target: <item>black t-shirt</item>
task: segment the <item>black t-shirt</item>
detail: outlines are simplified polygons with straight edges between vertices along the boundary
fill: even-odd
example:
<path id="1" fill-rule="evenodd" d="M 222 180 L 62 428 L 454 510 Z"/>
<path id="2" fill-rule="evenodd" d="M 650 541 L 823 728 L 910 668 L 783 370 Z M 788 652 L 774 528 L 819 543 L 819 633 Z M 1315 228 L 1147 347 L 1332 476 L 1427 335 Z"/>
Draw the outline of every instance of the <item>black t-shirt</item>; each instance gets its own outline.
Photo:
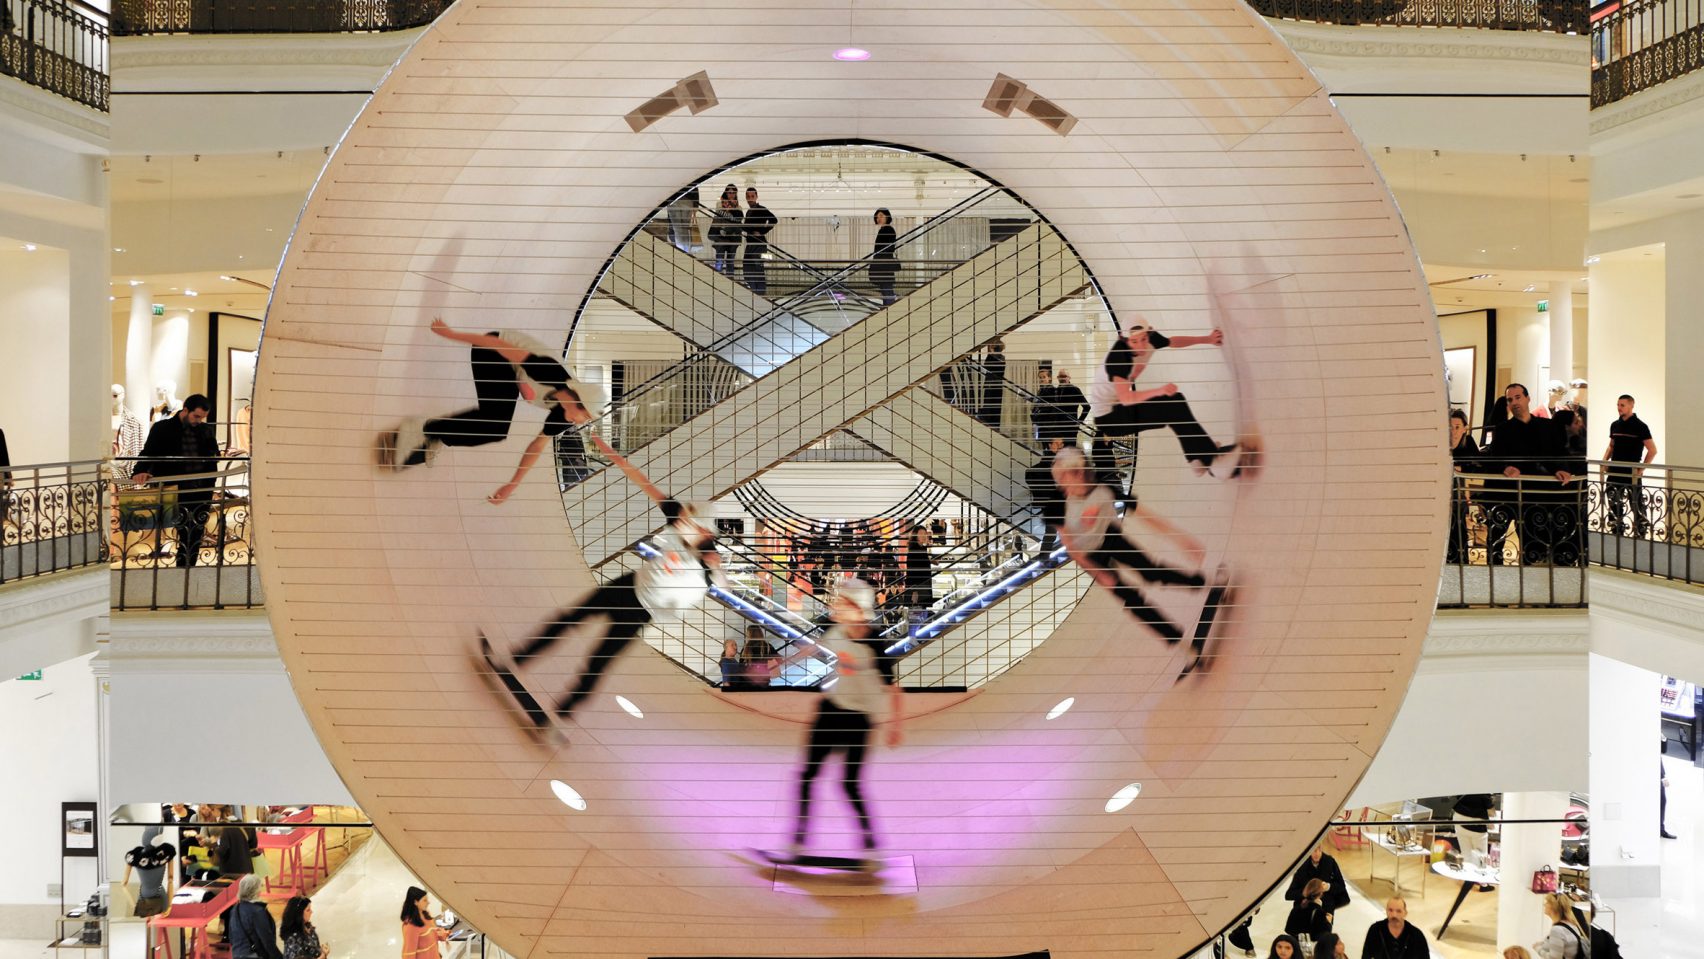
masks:
<path id="1" fill-rule="evenodd" d="M 778 222 L 774 214 L 761 204 L 754 204 L 744 213 L 743 224 L 748 256 L 768 248 L 767 235 Z"/>
<path id="2" fill-rule="evenodd" d="M 1630 414 L 1626 419 L 1618 418 L 1611 422 L 1609 430 L 1612 447 L 1609 459 L 1616 462 L 1639 462 L 1643 460 L 1645 441 L 1653 438 L 1648 426 L 1634 414 Z"/>
<path id="3" fill-rule="evenodd" d="M 658 506 L 670 525 L 676 523 L 685 511 L 685 505 L 672 498 L 666 498 Z M 697 549 L 701 556 L 717 553 L 717 546 L 715 536 L 710 536 Z"/>
<path id="4" fill-rule="evenodd" d="M 1121 337 L 1116 342 L 1107 355 L 1105 362 L 1105 369 L 1110 379 L 1122 378 L 1127 380 L 1131 378 L 1131 372 L 1135 359 L 1135 352 L 1129 346 L 1127 340 Z M 1148 339 L 1151 346 L 1155 351 L 1168 347 L 1170 343 L 1169 337 L 1151 329 L 1148 334 Z"/>

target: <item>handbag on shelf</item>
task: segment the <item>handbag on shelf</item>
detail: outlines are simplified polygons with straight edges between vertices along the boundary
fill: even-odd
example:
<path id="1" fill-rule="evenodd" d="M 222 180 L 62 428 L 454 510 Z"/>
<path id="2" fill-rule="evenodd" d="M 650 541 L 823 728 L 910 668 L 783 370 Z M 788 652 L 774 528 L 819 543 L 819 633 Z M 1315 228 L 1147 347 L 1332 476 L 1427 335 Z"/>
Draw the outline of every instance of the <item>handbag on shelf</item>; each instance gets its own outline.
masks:
<path id="1" fill-rule="evenodd" d="M 1539 894 L 1546 894 L 1555 893 L 1558 888 L 1558 878 L 1557 873 L 1547 865 L 1534 872 L 1531 885 L 1531 892 Z"/>

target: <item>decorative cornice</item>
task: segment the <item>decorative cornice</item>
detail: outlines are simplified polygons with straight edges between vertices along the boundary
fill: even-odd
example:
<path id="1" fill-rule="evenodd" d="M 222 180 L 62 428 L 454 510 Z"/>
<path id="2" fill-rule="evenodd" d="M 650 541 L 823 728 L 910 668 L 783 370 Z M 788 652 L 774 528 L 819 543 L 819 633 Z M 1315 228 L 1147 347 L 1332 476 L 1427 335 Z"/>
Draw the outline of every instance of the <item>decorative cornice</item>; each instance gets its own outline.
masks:
<path id="1" fill-rule="evenodd" d="M 233 68 L 350 67 L 372 69 L 374 84 L 420 34 L 420 29 L 390 33 L 304 37 L 298 35 L 158 37 L 118 38 L 111 45 L 115 86 L 124 79 L 123 73 L 168 67 L 190 72 L 198 68 Z"/>
<path id="2" fill-rule="evenodd" d="M 1595 137 L 1697 99 L 1704 97 L 1704 70 L 1696 72 L 1640 92 L 1614 103 L 1592 110 L 1589 122 L 1589 133 Z"/>
<path id="3" fill-rule="evenodd" d="M 28 115 L 31 122 L 45 126 L 54 133 L 88 147 L 98 147 L 104 150 L 110 137 L 110 115 L 27 83 L 7 78 L 0 86 L 0 108 L 7 108 Z"/>
<path id="4" fill-rule="evenodd" d="M 0 588 L 0 639 L 6 631 L 28 627 L 39 627 L 49 622 L 68 619 L 87 619 L 106 615 L 109 608 L 109 574 L 104 565 L 26 580 Z"/>
<path id="5" fill-rule="evenodd" d="M 1584 609 L 1529 613 L 1517 613 L 1498 611 L 1444 611 L 1435 618 L 1422 649 L 1422 661 L 1435 658 L 1469 656 L 1584 656 L 1590 649 L 1590 624 Z"/>
<path id="6" fill-rule="evenodd" d="M 1585 67 L 1589 62 L 1589 49 L 1585 38 L 1534 32 L 1477 30 L 1463 29 L 1449 32 L 1450 40 L 1441 40 L 1439 30 L 1404 27 L 1363 27 L 1298 23 L 1278 20 L 1269 21 L 1297 53 L 1360 58 L 1468 59 L 1546 63 Z M 1519 37 L 1521 42 L 1511 42 L 1511 37 Z"/>
<path id="7" fill-rule="evenodd" d="M 1704 638 L 1704 588 L 1642 575 L 1593 569 L 1589 581 L 1593 611 L 1630 620 L 1655 624 L 1669 630 Z"/>
<path id="8" fill-rule="evenodd" d="M 103 658 L 109 661 L 112 672 L 146 671 L 167 666 L 180 670 L 275 672 L 283 669 L 266 615 L 252 611 L 228 612 L 207 612 L 116 614 L 111 619 L 110 638 Z"/>

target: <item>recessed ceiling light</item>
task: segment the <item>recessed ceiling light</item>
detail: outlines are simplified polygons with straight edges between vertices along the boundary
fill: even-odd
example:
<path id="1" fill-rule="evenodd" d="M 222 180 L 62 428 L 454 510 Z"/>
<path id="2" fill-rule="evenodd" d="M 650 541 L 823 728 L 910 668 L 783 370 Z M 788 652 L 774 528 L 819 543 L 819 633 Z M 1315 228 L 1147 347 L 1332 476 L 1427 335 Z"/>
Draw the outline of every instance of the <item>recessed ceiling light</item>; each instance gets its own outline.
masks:
<path id="1" fill-rule="evenodd" d="M 1536 284 L 1529 284 L 1523 288 L 1523 293 L 1530 293 L 1535 292 L 1536 288 Z"/>
<path id="2" fill-rule="evenodd" d="M 1070 710 L 1074 704 L 1074 697 L 1068 697 L 1057 704 L 1046 714 L 1046 720 L 1052 720 L 1064 714 Z"/>
<path id="3" fill-rule="evenodd" d="M 37 246 L 31 243 L 27 243 L 23 245 L 24 251 L 29 252 L 33 252 L 37 250 Z"/>
<path id="4" fill-rule="evenodd" d="M 864 61 L 870 59 L 871 55 L 867 49 L 852 47 L 844 47 L 836 50 L 833 55 L 834 59 L 842 61 Z"/>
<path id="5" fill-rule="evenodd" d="M 587 802 L 579 793 L 570 786 L 558 780 L 550 780 L 550 788 L 558 799 L 570 808 L 579 811 L 587 810 Z"/>
<path id="6" fill-rule="evenodd" d="M 116 296 L 110 295 L 109 296 L 109 302 L 112 302 L 116 301 Z"/>
<path id="7" fill-rule="evenodd" d="M 1601 261 L 1601 257 L 1597 255 L 1587 256 L 1585 260 L 1585 265 L 1595 265 Z"/>
<path id="8" fill-rule="evenodd" d="M 134 287 L 140 286 L 143 282 L 135 278 L 128 281 L 129 286 Z"/>
<path id="9" fill-rule="evenodd" d="M 112 252 L 119 254 L 125 253 L 127 249 L 120 247 L 114 247 Z"/>
<path id="10" fill-rule="evenodd" d="M 626 712 L 633 717 L 642 719 L 644 715 L 640 708 L 626 698 L 618 695 L 616 698 L 617 704 Z"/>
<path id="11" fill-rule="evenodd" d="M 184 289 L 183 292 L 185 296 L 192 297 L 197 297 L 199 294 L 197 290 L 191 289 Z"/>
<path id="12" fill-rule="evenodd" d="M 1110 813 L 1119 811 L 1127 807 L 1139 796 L 1142 787 L 1140 783 L 1131 783 L 1118 790 L 1105 804 L 1105 811 Z"/>

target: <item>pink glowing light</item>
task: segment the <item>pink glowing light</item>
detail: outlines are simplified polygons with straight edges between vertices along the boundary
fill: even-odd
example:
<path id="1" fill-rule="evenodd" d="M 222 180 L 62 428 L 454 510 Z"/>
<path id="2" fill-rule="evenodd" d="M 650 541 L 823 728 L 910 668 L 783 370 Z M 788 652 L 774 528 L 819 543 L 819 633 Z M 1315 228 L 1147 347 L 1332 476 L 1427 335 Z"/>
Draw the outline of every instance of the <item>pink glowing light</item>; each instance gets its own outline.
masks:
<path id="1" fill-rule="evenodd" d="M 833 55 L 836 60 L 845 61 L 862 61 L 870 59 L 871 53 L 866 49 L 854 47 L 847 47 L 836 50 Z"/>

